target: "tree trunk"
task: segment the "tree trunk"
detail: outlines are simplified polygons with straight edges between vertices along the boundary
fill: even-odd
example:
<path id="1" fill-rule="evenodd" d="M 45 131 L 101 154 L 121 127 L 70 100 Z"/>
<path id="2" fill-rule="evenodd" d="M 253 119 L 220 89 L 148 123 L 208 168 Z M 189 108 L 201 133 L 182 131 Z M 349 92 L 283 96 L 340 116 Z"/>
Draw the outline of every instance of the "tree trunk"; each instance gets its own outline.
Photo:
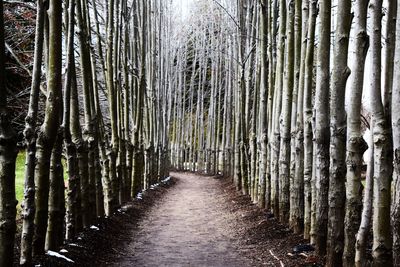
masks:
<path id="1" fill-rule="evenodd" d="M 372 23 L 374 30 L 371 35 L 372 64 L 371 91 L 371 101 L 373 126 L 374 146 L 374 185 L 373 218 L 373 250 L 374 264 L 377 266 L 392 266 L 392 240 L 390 228 L 390 213 L 391 189 L 392 161 L 391 162 L 392 153 L 390 145 L 390 128 L 389 123 L 386 119 L 385 112 L 381 96 L 381 46 L 382 22 L 382 0 L 372 0 L 370 6 Z"/>
<path id="2" fill-rule="evenodd" d="M 61 161 L 62 157 L 62 153 L 63 133 L 60 128 L 59 132 L 57 135 L 55 145 L 54 145 L 51 157 L 50 174 L 49 201 L 48 224 L 46 238 L 45 249 L 48 250 L 57 251 L 63 242 L 64 232 L 65 201 L 65 195 L 64 174 L 63 167 Z"/>
<path id="3" fill-rule="evenodd" d="M 369 142 L 370 152 L 368 161 L 369 159 L 366 175 L 365 185 L 364 192 L 363 207 L 361 217 L 361 221 L 358 232 L 357 232 L 355 248 L 356 249 L 355 258 L 355 267 L 362 267 L 367 266 L 367 256 L 368 238 L 370 233 L 372 212 L 373 198 L 374 177 L 373 179 L 374 171 L 374 143 L 372 130 Z M 373 122 L 371 124 L 371 131 L 372 127 Z M 346 256 L 348 255 L 346 254 L 343 255 Z M 345 257 L 346 261 L 347 257 Z"/>
<path id="4" fill-rule="evenodd" d="M 316 21 L 318 12 L 317 5 L 317 0 L 311 0 L 309 3 L 309 17 L 307 50 L 306 54 L 305 63 L 304 86 L 304 97 L 303 95 L 304 109 L 303 119 L 304 127 L 304 166 L 303 170 L 304 180 L 304 239 L 311 239 L 312 202 L 316 200 L 312 198 L 312 188 L 313 166 L 314 157 L 313 152 L 313 116 L 312 103 L 314 59 L 314 49 Z"/>
<path id="5" fill-rule="evenodd" d="M 396 266 L 400 265 L 400 106 L 396 104 L 392 106 L 392 121 L 393 137 L 394 159 L 394 175 L 393 179 L 394 183 L 394 191 L 395 193 L 393 201 L 392 217 L 393 233 L 393 265 Z M 393 90 L 392 103 L 400 103 L 400 18 L 400 6 L 399 8 L 400 2 L 399 0 L 397 8 L 397 12 L 398 20 L 397 18 L 396 37 L 396 50 L 394 62 L 394 79 Z"/>
<path id="6" fill-rule="evenodd" d="M 3 2 L 4 1 L 0 0 L 0 156 L 0 220 L 1 224 L 0 231 L 0 266 L 13 266 L 14 250 L 14 244 L 16 228 L 16 208 L 17 202 L 15 192 L 15 165 L 17 153 L 16 144 L 16 135 L 11 126 L 11 120 L 7 106 L 7 91 L 5 85 L 5 52 L 4 25 Z"/>
<path id="7" fill-rule="evenodd" d="M 347 80 L 350 74 L 350 70 L 347 65 L 348 50 L 350 30 L 352 18 L 351 11 L 351 2 L 346 0 L 338 0 L 337 20 L 335 34 L 335 40 L 331 91 L 330 110 L 330 125 L 331 129 L 330 150 L 330 159 L 329 196 L 329 215 L 328 230 L 327 263 L 328 266 L 341 266 L 344 243 L 345 196 L 346 158 L 346 122 L 345 99 L 345 92 Z"/>
<path id="8" fill-rule="evenodd" d="M 35 201 L 35 183 L 34 179 L 36 151 L 36 129 L 38 109 L 39 96 L 41 80 L 41 72 L 43 52 L 44 24 L 44 6 L 42 0 L 38 0 L 36 5 L 37 11 L 35 41 L 35 51 L 31 90 L 28 114 L 25 120 L 26 122 L 24 133 L 26 145 L 25 179 L 24 194 L 24 198 L 22 206 L 22 218 L 23 222 L 21 238 L 21 249 L 20 264 L 24 266 L 30 266 L 32 263 L 32 242 L 34 231 Z"/>
<path id="9" fill-rule="evenodd" d="M 317 252 L 320 256 L 324 256 L 326 251 L 328 216 L 329 170 L 329 146 L 330 142 L 329 119 L 329 107 L 327 103 L 329 103 L 330 61 L 330 43 L 331 21 L 331 0 L 321 0 L 319 5 L 320 11 L 320 15 L 319 42 L 317 56 L 317 77 L 315 106 L 316 114 L 315 138 L 316 140 L 316 190 L 317 194 L 316 199 L 316 223 L 317 227 L 316 232 L 316 248 Z"/>
<path id="10" fill-rule="evenodd" d="M 301 45 L 301 49 L 299 49 L 298 44 L 299 40 L 296 40 L 296 54 L 300 61 L 296 63 L 295 72 L 296 78 L 298 81 L 294 86 L 298 86 L 297 99 L 293 99 L 293 101 L 297 101 L 297 110 L 292 111 L 293 115 L 296 111 L 296 124 L 291 126 L 297 129 L 292 129 L 295 140 L 295 145 L 294 150 L 292 147 L 292 155 L 295 159 L 291 159 L 292 163 L 291 170 L 294 172 L 290 175 L 293 177 L 291 193 L 290 218 L 291 226 L 296 234 L 302 234 L 304 227 L 304 159 L 304 103 L 303 99 L 304 97 L 305 75 L 305 64 L 308 42 L 307 38 L 309 14 L 309 0 L 303 0 L 300 7 L 296 7 L 296 17 L 297 31 L 301 20 L 302 25 L 301 28 L 301 38 L 299 33 L 295 34 L 295 39 L 300 39 Z M 303 13 L 300 19 L 298 17 L 301 9 Z M 300 5 L 300 0 L 295 3 Z"/>
<path id="11" fill-rule="evenodd" d="M 369 46 L 369 39 L 366 26 L 367 20 L 367 12 L 369 0 L 356 1 L 355 12 L 356 38 L 356 52 L 352 69 L 351 84 L 349 88 L 349 103 L 352 104 L 348 107 L 347 126 L 347 153 L 346 157 L 347 167 L 347 172 L 346 176 L 347 184 L 346 189 L 345 228 L 345 243 L 343 257 L 343 264 L 346 266 L 354 266 L 356 238 L 361 219 L 362 201 L 362 192 L 361 175 L 363 163 L 363 155 L 368 146 L 362 137 L 361 126 L 361 115 L 362 97 L 364 82 L 364 73 L 366 57 Z M 365 198 L 368 196 L 366 192 Z"/>
<path id="12" fill-rule="evenodd" d="M 71 113 L 70 124 L 72 141 L 76 149 L 77 161 L 77 181 L 79 188 L 80 194 L 77 196 L 79 197 L 78 201 L 79 208 L 81 212 L 81 218 L 77 222 L 77 228 L 81 228 L 79 226 L 87 227 L 90 225 L 87 211 L 88 207 L 87 194 L 87 179 L 83 179 L 82 177 L 88 177 L 88 155 L 87 151 L 86 144 L 82 137 L 82 131 L 80 121 L 79 102 L 76 75 L 75 62 L 73 62 L 71 68 L 72 75 L 71 88 Z"/>
<path id="13" fill-rule="evenodd" d="M 281 137 L 279 127 L 279 119 L 281 111 L 282 101 L 283 75 L 285 56 L 286 23 L 282 23 L 279 27 L 279 40 L 277 61 L 275 75 L 276 75 L 275 82 L 275 89 L 273 105 L 273 120 L 272 118 L 273 135 L 271 151 L 271 203 L 273 214 L 277 217 L 279 217 L 279 193 L 280 189 L 279 176 L 279 164 L 280 142 Z M 279 17 L 282 22 L 286 22 L 286 4 L 284 0 L 280 0 L 279 5 Z"/>
<path id="14" fill-rule="evenodd" d="M 110 116 L 111 122 L 111 150 L 109 151 L 110 177 L 112 188 L 112 201 L 113 199 L 111 210 L 115 210 L 118 205 L 118 185 L 116 165 L 116 160 L 118 148 L 118 137 L 117 114 L 117 102 L 115 89 L 114 74 L 114 68 L 118 68 L 114 64 L 113 57 L 114 41 L 115 43 L 114 36 L 114 30 L 115 5 L 118 5 L 118 1 L 110 0 L 108 4 L 108 13 L 107 36 L 107 53 L 106 57 L 107 75 L 106 80 L 109 105 Z"/>
<path id="15" fill-rule="evenodd" d="M 35 233 L 33 241 L 33 252 L 36 256 L 44 254 L 45 238 L 47 227 L 49 189 L 49 180 L 50 160 L 53 147 L 56 138 L 59 125 L 59 120 L 60 106 L 62 94 L 61 90 L 62 86 L 61 82 L 62 60 L 62 4 L 60 1 L 50 0 L 48 15 L 49 17 L 49 57 L 48 76 L 48 95 L 46 103 L 45 118 L 38 137 L 37 144 L 37 163 L 35 171 L 35 179 L 36 189 L 35 204 L 36 208 L 35 219 Z"/>
<path id="16" fill-rule="evenodd" d="M 291 120 L 292 102 L 294 82 L 294 59 L 295 53 L 294 32 L 295 0 L 289 0 L 287 5 L 288 9 L 288 14 L 286 22 L 282 21 L 282 23 L 286 23 L 287 27 L 286 55 L 286 59 L 284 71 L 284 77 L 282 99 L 282 109 L 280 117 L 280 134 L 281 138 L 279 162 L 279 180 L 280 184 L 279 213 L 280 222 L 287 224 L 289 223 L 290 208 L 290 155 L 291 147 L 290 149 L 291 133 Z"/>
<path id="17" fill-rule="evenodd" d="M 267 0 L 262 0 L 261 3 L 260 21 L 261 55 L 261 74 L 260 92 L 259 115 L 259 141 L 261 144 L 260 158 L 259 175 L 258 206 L 265 209 L 266 199 L 266 178 L 267 180 L 266 172 L 268 162 L 267 161 L 268 132 L 268 115 L 266 111 L 267 110 L 268 92 L 268 62 L 267 58 L 268 40 L 268 10 L 269 6 Z"/>

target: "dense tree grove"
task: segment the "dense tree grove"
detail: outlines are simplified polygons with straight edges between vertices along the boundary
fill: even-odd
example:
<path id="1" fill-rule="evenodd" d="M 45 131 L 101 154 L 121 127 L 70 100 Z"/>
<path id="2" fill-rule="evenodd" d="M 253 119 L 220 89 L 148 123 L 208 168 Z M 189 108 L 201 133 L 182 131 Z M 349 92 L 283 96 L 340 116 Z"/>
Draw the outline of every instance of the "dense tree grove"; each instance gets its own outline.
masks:
<path id="1" fill-rule="evenodd" d="M 168 140 L 169 126 L 167 122 L 169 91 L 167 80 L 170 73 L 168 62 L 171 20 L 167 15 L 172 4 L 161 1 L 113 1 L 77 0 L 57 1 L 36 0 L 36 5 L 28 3 L 12 3 L 16 8 L 27 7 L 36 11 L 36 28 L 31 92 L 24 133 L 26 158 L 24 199 L 22 205 L 22 231 L 20 265 L 31 266 L 33 257 L 58 248 L 67 240 L 71 240 L 84 228 L 88 227 L 99 217 L 112 215 L 120 206 L 168 176 Z M 1 127 L 0 229 L 0 266 L 11 266 L 14 258 L 14 238 L 16 227 L 15 167 L 17 151 L 16 147 L 17 137 L 10 124 L 10 114 L 7 108 L 7 91 L 4 76 L 5 48 L 3 14 L 3 1 L 0 1 L 0 45 Z M 64 173 L 68 175 L 64 184 Z M 39 111 L 45 117 L 38 117 Z"/>
<path id="2" fill-rule="evenodd" d="M 232 178 L 238 189 L 289 227 L 294 233 L 301 234 L 315 246 L 318 256 L 325 257 L 327 266 L 364 266 L 372 257 L 374 266 L 390 266 L 399 264 L 398 169 L 398 117 L 396 112 L 398 104 L 398 60 L 396 32 L 397 1 L 297 0 L 263 0 L 257 1 L 239 0 L 234 2 L 210 0 L 194 2 L 194 9 L 203 10 L 201 18 L 193 16 L 193 22 L 181 36 L 179 48 L 176 52 L 175 76 L 172 80 L 176 99 L 173 103 L 172 130 L 171 149 L 171 162 L 177 169 L 216 174 L 221 173 Z M 367 256 L 371 229 L 373 234 L 372 256 Z"/>
<path id="3" fill-rule="evenodd" d="M 20 153 L 25 153 L 25 182 L 21 213 L 20 265 L 31 266 L 34 257 L 59 248 L 65 241 L 72 240 L 99 217 L 110 216 L 121 206 L 168 177 L 170 169 L 231 177 L 238 191 L 250 197 L 252 201 L 312 244 L 327 266 L 400 266 L 400 18 L 400 3 L 396 0 L 193 0 L 184 15 L 172 10 L 181 2 L 158 0 L 45 0 L 14 2 L 0 0 L 0 267 L 13 265 L 14 259 L 17 207 L 15 180 L 17 142 L 24 143 Z M 26 69 L 32 79 L 23 134 L 19 135 L 10 111 L 10 93 L 5 75 L 7 53 L 17 57 L 6 44 L 3 6 L 11 4 L 16 8 L 26 7 L 36 13 L 33 65 Z M 179 16 L 186 16 L 185 24 Z"/>

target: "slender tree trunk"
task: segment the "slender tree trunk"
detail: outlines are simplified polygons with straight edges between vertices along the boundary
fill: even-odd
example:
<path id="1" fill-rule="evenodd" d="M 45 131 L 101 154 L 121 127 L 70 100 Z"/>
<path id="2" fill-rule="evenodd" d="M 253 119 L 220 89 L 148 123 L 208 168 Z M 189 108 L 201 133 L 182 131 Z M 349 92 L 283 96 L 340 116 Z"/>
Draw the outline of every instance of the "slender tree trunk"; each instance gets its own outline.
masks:
<path id="1" fill-rule="evenodd" d="M 92 92 L 92 75 L 90 55 L 89 45 L 90 39 L 88 25 L 86 19 L 87 7 L 84 0 L 77 1 L 76 10 L 77 21 L 80 32 L 79 36 L 80 46 L 80 55 L 81 67 L 84 107 L 84 116 L 85 120 L 84 131 L 84 137 L 87 144 L 88 154 L 88 177 L 81 177 L 82 183 L 86 188 L 83 188 L 82 195 L 82 204 L 87 203 L 86 211 L 88 218 L 90 224 L 94 219 L 96 215 L 96 209 L 92 209 L 89 207 L 95 206 L 95 173 L 94 166 L 95 162 L 94 153 L 95 146 L 93 121 Z"/>
<path id="2" fill-rule="evenodd" d="M 344 246 L 344 228 L 345 206 L 345 194 L 346 190 L 345 186 L 346 168 L 346 123 L 345 100 L 345 92 L 347 80 L 351 72 L 347 64 L 348 50 L 350 30 L 352 18 L 351 11 L 351 2 L 346 0 L 338 0 L 337 21 L 335 35 L 335 47 L 333 63 L 330 109 L 330 125 L 331 129 L 330 150 L 330 158 L 329 203 L 328 241 L 327 248 L 327 266 L 342 266 L 342 257 Z"/>
<path id="3" fill-rule="evenodd" d="M 66 240 L 70 240 L 74 238 L 77 231 L 78 218 L 81 216 L 80 211 L 80 191 L 78 176 L 76 147 L 72 141 L 71 128 L 70 129 L 71 113 L 71 90 L 73 77 L 72 77 L 75 61 L 74 48 L 75 22 L 74 18 L 75 14 L 75 1 L 69 1 L 67 40 L 67 64 L 66 62 L 67 72 L 64 85 L 64 112 L 62 125 L 64 137 L 64 144 L 66 152 L 66 156 L 68 177 L 67 199 L 66 228 Z"/>
<path id="4" fill-rule="evenodd" d="M 21 249 L 20 264 L 24 266 L 30 266 L 32 263 L 32 242 L 34 231 L 35 201 L 35 183 L 34 179 L 36 151 L 36 128 L 41 77 L 41 72 L 43 52 L 44 24 L 44 6 L 42 0 L 38 0 L 36 5 L 37 11 L 35 41 L 35 51 L 31 90 L 28 114 L 25 120 L 26 122 L 26 126 L 24 131 L 25 141 L 27 145 L 26 152 L 25 173 L 24 200 L 22 206 L 23 210 L 22 215 L 23 222 L 21 238 Z"/>
<path id="5" fill-rule="evenodd" d="M 61 162 L 62 156 L 63 132 L 61 128 L 57 134 L 55 145 L 54 145 L 51 157 L 50 171 L 49 204 L 48 224 L 46 238 L 45 249 L 55 251 L 59 249 L 63 242 L 64 232 L 65 201 L 65 195 L 64 174 L 63 167 Z"/>
<path id="6" fill-rule="evenodd" d="M 78 203 L 79 201 L 79 208 L 81 211 L 81 222 L 77 220 L 77 229 L 81 224 L 83 227 L 87 227 L 91 224 L 89 224 L 88 212 L 86 212 L 88 207 L 87 200 L 87 187 L 86 182 L 87 180 L 81 177 L 87 177 L 88 173 L 88 155 L 86 147 L 86 143 L 83 139 L 82 135 L 82 131 L 80 123 L 80 113 L 78 93 L 76 75 L 75 62 L 73 62 L 70 71 L 72 72 L 71 91 L 71 112 L 70 125 L 72 141 L 76 149 L 77 159 L 77 181 L 79 181 L 79 189 L 80 193 Z"/>
<path id="7" fill-rule="evenodd" d="M 367 145 L 362 136 L 361 127 L 361 113 L 362 97 L 364 82 L 364 74 L 366 57 L 369 46 L 369 39 L 366 26 L 367 20 L 367 12 L 369 0 L 356 1 L 355 12 L 356 38 L 356 52 L 352 69 L 349 102 L 352 104 L 348 107 L 347 126 L 347 153 L 346 157 L 347 167 L 347 172 L 346 176 L 347 184 L 346 189 L 345 228 L 345 242 L 343 260 L 344 266 L 354 266 L 356 239 L 357 231 L 358 231 L 361 219 L 362 201 L 362 192 L 361 175 L 363 163 L 363 155 L 367 148 Z M 367 198 L 367 190 L 366 193 L 364 197 Z"/>
<path id="8" fill-rule="evenodd" d="M 294 165 L 290 170 L 294 172 L 290 175 L 293 177 L 291 193 L 290 218 L 291 225 L 295 233 L 299 234 L 303 232 L 304 226 L 304 158 L 304 103 L 303 99 L 304 97 L 305 75 L 305 64 L 308 42 L 307 38 L 309 13 L 309 0 L 303 0 L 300 7 L 296 7 L 296 13 L 298 13 L 302 10 L 301 22 L 302 24 L 301 29 L 301 37 L 298 33 L 295 37 L 295 39 L 300 39 L 301 45 L 301 49 L 299 49 L 298 44 L 299 40 L 296 40 L 296 51 L 299 62 L 295 64 L 295 75 L 298 76 L 298 82 L 294 85 L 298 87 L 297 98 L 292 100 L 297 102 L 297 110 L 292 111 L 293 115 L 296 111 L 296 124 L 291 126 L 297 129 L 292 129 L 294 138 L 294 150 L 292 147 L 292 156 L 295 158 L 291 160 Z M 295 23 L 300 25 L 299 15 L 297 14 Z M 296 4 L 300 4 L 299 0 Z"/>
<path id="9" fill-rule="evenodd" d="M 356 249 L 355 256 L 355 267 L 362 267 L 367 266 L 367 256 L 368 238 L 370 233 L 372 213 L 373 197 L 374 177 L 373 179 L 374 171 L 374 143 L 372 130 L 369 142 L 369 156 L 365 183 L 363 203 L 363 207 L 361 217 L 361 221 L 358 232 L 357 232 L 355 248 Z M 373 122 L 371 124 L 371 131 L 372 127 Z M 343 255 L 346 256 L 347 254 Z"/>
<path id="10" fill-rule="evenodd" d="M 108 4 L 108 13 L 107 36 L 107 53 L 106 57 L 107 75 L 106 80 L 108 96 L 111 121 L 111 149 L 108 154 L 109 155 L 110 173 L 110 177 L 112 188 L 112 205 L 111 210 L 115 210 L 118 205 L 118 185 L 116 165 L 116 159 L 118 147 L 118 137 L 117 114 L 117 102 L 115 89 L 114 74 L 114 67 L 117 68 L 117 66 L 114 66 L 113 56 L 114 42 L 114 26 L 115 2 L 114 0 L 110 0 Z M 118 0 L 117 3 L 118 6 Z"/>
<path id="11" fill-rule="evenodd" d="M 318 64 L 317 72 L 316 97 L 315 101 L 316 119 L 315 137 L 316 141 L 316 190 L 317 194 L 316 199 L 316 223 L 317 227 L 316 232 L 316 248 L 317 252 L 320 256 L 324 256 L 326 251 L 328 216 L 328 203 L 329 181 L 329 146 L 330 142 L 329 119 L 329 100 L 330 64 L 330 43 L 331 21 L 331 0 L 321 0 L 319 5 L 320 11 L 319 43 L 317 55 Z"/>
<path id="12" fill-rule="evenodd" d="M 279 127 L 279 119 L 281 111 L 282 101 L 283 75 L 285 55 L 286 24 L 287 23 L 282 23 L 279 27 L 279 37 L 278 54 L 277 58 L 275 86 L 273 114 L 273 125 L 272 123 L 273 131 L 273 136 L 271 152 L 271 197 L 272 211 L 277 218 L 279 215 L 279 193 L 280 189 L 279 176 L 279 166 L 280 140 L 281 139 Z M 286 22 L 286 4 L 284 0 L 280 0 L 279 5 L 279 17 L 282 22 Z"/>
<path id="13" fill-rule="evenodd" d="M 17 153 L 16 144 L 16 135 L 11 126 L 11 120 L 7 106 L 7 91 L 5 85 L 5 51 L 4 28 L 3 0 L 0 0 L 0 134 L 1 138 L 0 153 L 1 154 L 0 161 L 0 220 L 1 224 L 0 231 L 0 266 L 13 266 L 14 250 L 14 244 L 16 228 L 16 208 L 17 202 L 15 192 L 15 165 Z"/>
<path id="14" fill-rule="evenodd" d="M 400 265 L 400 106 L 396 104 L 392 105 L 392 127 L 393 131 L 394 163 L 394 175 L 393 179 L 394 183 L 394 191 L 395 193 L 393 201 L 392 217 L 393 233 L 393 265 L 396 266 Z M 400 18 L 400 0 L 397 7 L 397 12 L 398 20 L 397 18 L 396 37 L 396 44 L 394 64 L 394 79 L 393 90 L 392 103 L 399 103 L 400 101 Z"/>
<path id="15" fill-rule="evenodd" d="M 316 200 L 312 198 L 312 185 L 311 187 L 313 172 L 313 132 L 312 121 L 313 119 L 312 102 L 314 59 L 314 49 L 316 21 L 318 11 L 317 6 L 317 0 L 311 0 L 309 3 L 309 19 L 306 56 L 305 60 L 304 87 L 303 103 L 304 108 L 303 112 L 304 134 L 304 165 L 303 169 L 304 181 L 304 239 L 311 239 L 311 221 L 312 202 Z"/>
<path id="16" fill-rule="evenodd" d="M 44 254 L 45 238 L 47 227 L 49 189 L 49 180 L 50 160 L 53 146 L 56 138 L 59 125 L 59 120 L 60 106 L 62 94 L 61 90 L 62 84 L 61 80 L 62 62 L 62 4 L 60 1 L 50 0 L 48 15 L 49 17 L 49 52 L 48 81 L 48 95 L 46 103 L 45 117 L 44 122 L 41 128 L 37 142 L 37 163 L 35 171 L 35 179 L 36 189 L 35 204 L 36 208 L 35 219 L 35 233 L 33 241 L 33 253 L 36 255 Z"/>
<path id="17" fill-rule="evenodd" d="M 261 3 L 260 21 L 261 55 L 261 74 L 260 93 L 259 116 L 259 135 L 260 133 L 259 140 L 261 144 L 260 159 L 259 174 L 259 178 L 258 203 L 259 207 L 265 208 L 266 200 L 266 182 L 267 178 L 266 175 L 267 163 L 268 129 L 268 115 L 266 111 L 267 110 L 268 84 L 268 63 L 267 59 L 268 39 L 268 10 L 269 6 L 267 0 L 262 0 Z"/>
<path id="18" fill-rule="evenodd" d="M 369 6 L 371 11 L 372 23 L 374 30 L 371 35 L 372 64 L 371 87 L 371 101 L 373 126 L 374 144 L 374 185 L 373 218 L 373 250 L 374 264 L 377 266 L 392 266 L 392 240 L 390 228 L 390 214 L 392 165 L 391 159 L 392 153 L 390 146 L 390 128 L 389 123 L 386 119 L 385 112 L 381 96 L 381 44 L 382 22 L 382 0 L 372 0 Z"/>
<path id="19" fill-rule="evenodd" d="M 294 32 L 295 0 L 290 0 L 287 5 L 288 7 L 288 14 L 286 22 L 282 21 L 282 23 L 286 23 L 287 27 L 286 55 L 286 59 L 284 71 L 284 77 L 282 99 L 282 109 L 280 117 L 280 133 L 281 138 L 279 162 L 279 177 L 280 186 L 279 209 L 279 217 L 281 222 L 287 224 L 289 223 L 290 208 L 290 158 L 291 124 L 292 100 L 293 95 L 294 79 L 294 59 L 295 53 Z"/>

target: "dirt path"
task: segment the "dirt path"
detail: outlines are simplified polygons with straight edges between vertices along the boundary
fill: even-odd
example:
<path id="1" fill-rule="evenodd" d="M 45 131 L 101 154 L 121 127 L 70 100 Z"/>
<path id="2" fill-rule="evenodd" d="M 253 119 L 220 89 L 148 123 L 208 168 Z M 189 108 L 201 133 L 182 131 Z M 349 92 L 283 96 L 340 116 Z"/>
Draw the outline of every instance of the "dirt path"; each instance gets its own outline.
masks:
<path id="1" fill-rule="evenodd" d="M 165 181 L 159 186 L 143 193 L 142 197 L 126 204 L 109 218 L 98 219 L 93 226 L 84 230 L 73 240 L 62 247 L 61 253 L 72 261 L 52 256 L 45 256 L 35 261 L 43 267 L 58 266 L 72 267 L 77 266 L 228 266 L 275 266 L 296 267 L 323 266 L 311 252 L 305 259 L 302 255 L 289 255 L 295 245 L 308 243 L 301 236 L 293 234 L 286 226 L 281 224 L 270 214 L 254 205 L 249 197 L 239 193 L 229 178 L 208 177 L 185 173 L 172 173 L 172 179 Z"/>
<path id="2" fill-rule="evenodd" d="M 126 251 L 122 252 L 121 261 L 114 266 L 251 266 L 250 262 L 238 253 L 231 227 L 235 222 L 235 217 L 226 207 L 226 201 L 220 194 L 220 181 L 214 178 L 189 174 L 175 173 L 171 175 L 177 179 L 177 184 L 155 205 L 149 211 L 139 223 L 138 228 L 133 233 L 132 242 L 125 245 Z"/>

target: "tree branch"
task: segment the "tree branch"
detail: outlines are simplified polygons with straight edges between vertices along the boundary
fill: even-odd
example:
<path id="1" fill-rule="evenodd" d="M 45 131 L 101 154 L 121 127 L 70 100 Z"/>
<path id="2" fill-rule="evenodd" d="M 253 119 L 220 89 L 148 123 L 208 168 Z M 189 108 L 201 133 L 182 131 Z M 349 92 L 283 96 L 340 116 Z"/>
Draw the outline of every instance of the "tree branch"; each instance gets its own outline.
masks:
<path id="1" fill-rule="evenodd" d="M 226 14 L 227 12 L 227 14 L 232 20 L 239 29 L 240 29 L 240 26 L 234 16 L 231 14 L 229 12 L 223 5 L 216 0 L 213 0 L 214 4 L 215 3 L 225 11 Z"/>

